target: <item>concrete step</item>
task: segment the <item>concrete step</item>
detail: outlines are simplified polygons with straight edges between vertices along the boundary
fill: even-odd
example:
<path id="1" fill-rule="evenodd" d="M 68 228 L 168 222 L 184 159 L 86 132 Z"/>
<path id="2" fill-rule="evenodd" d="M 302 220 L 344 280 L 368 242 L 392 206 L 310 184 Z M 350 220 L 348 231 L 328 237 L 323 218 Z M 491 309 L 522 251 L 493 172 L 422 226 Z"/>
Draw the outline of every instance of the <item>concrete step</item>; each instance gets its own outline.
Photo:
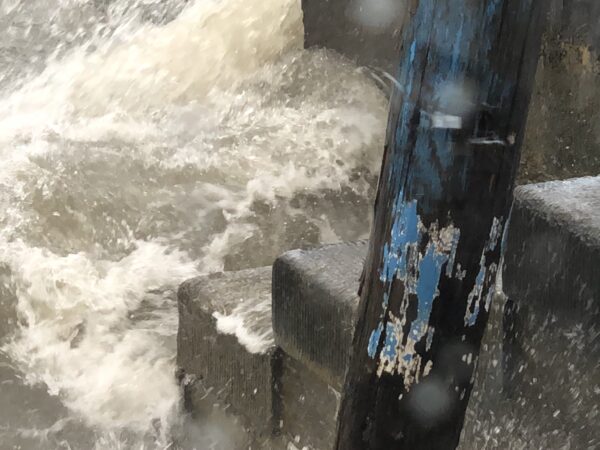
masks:
<path id="1" fill-rule="evenodd" d="M 507 247 L 504 286 L 510 298 L 507 309 L 503 303 L 493 304 L 490 329 L 484 343 L 472 402 L 469 406 L 460 449 L 563 448 L 600 448 L 596 431 L 600 400 L 599 369 L 600 281 L 600 177 L 518 188 Z M 249 428 L 254 430 L 262 447 L 332 449 L 340 396 L 352 340 L 360 275 L 367 248 L 366 242 L 324 246 L 316 250 L 288 252 L 282 256 L 271 267 L 202 277 L 186 282 L 179 291 L 180 320 L 178 362 L 190 381 L 186 402 L 195 410 L 210 387 Z M 279 433 L 280 439 L 267 441 Z"/>
<path id="2" fill-rule="evenodd" d="M 316 449 L 331 449 L 334 444 L 337 415 L 354 329 L 360 277 L 367 250 L 367 242 L 328 245 L 312 250 L 297 250 L 286 253 L 277 259 L 273 266 L 273 324 L 276 342 L 285 354 L 281 380 L 283 432 L 294 440 L 301 447 L 305 446 Z"/>
<path id="3" fill-rule="evenodd" d="M 183 283 L 178 292 L 179 314 L 178 349 L 177 360 L 185 386 L 185 403 L 188 410 L 198 412 L 207 408 L 205 398 L 218 401 L 230 412 L 241 419 L 242 424 L 253 431 L 253 438 L 260 443 L 268 440 L 279 427 L 277 399 L 274 376 L 279 370 L 282 360 L 274 345 L 271 322 L 271 267 L 202 276 Z"/>
<path id="4" fill-rule="evenodd" d="M 479 379 L 471 402 L 463 435 L 464 448 L 526 449 L 600 449 L 598 425 L 600 418 L 600 176 L 517 187 L 507 242 L 503 278 L 503 289 L 508 298 L 503 318 L 501 308 L 495 308 L 487 339 L 488 353 L 495 355 L 480 361 Z"/>
<path id="5" fill-rule="evenodd" d="M 273 266 L 273 325 L 277 344 L 288 354 L 306 364 L 326 382 L 338 389 L 342 386 L 353 335 L 360 277 L 367 250 L 367 242 L 362 242 L 328 245 L 312 250 L 298 250 L 287 252 L 276 260 Z"/>
<path id="6" fill-rule="evenodd" d="M 274 264 L 276 299 L 286 298 L 286 303 L 275 303 L 273 321 L 278 332 L 273 339 L 271 299 L 271 267 L 204 276 L 187 281 L 180 288 L 178 296 L 179 305 L 178 364 L 186 381 L 186 408 L 196 412 L 206 410 L 205 397 L 218 400 L 250 430 L 261 448 L 284 448 L 289 444 L 298 448 L 329 449 L 333 443 L 341 388 L 351 342 L 360 273 L 366 249 L 366 242 L 330 245 L 310 251 L 294 251 L 285 254 Z M 334 350 L 341 347 L 341 353 Z"/>

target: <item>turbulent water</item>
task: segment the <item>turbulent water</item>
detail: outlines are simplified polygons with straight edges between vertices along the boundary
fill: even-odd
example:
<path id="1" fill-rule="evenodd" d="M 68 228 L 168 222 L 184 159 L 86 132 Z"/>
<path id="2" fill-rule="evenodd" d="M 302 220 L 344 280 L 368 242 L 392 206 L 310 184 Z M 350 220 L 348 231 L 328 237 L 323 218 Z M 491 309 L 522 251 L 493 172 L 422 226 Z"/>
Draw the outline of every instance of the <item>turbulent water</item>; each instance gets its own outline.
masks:
<path id="1" fill-rule="evenodd" d="M 178 283 L 196 274 L 266 265 L 285 249 L 363 237 L 367 231 L 373 182 L 379 164 L 387 102 L 375 85 L 359 70 L 332 53 L 303 50 L 300 0 L 199 0 L 193 1 L 125 0 L 0 0 L 0 349 L 0 448 L 73 449 L 170 448 L 181 418 L 174 363 L 177 320 L 175 293 Z M 197 430 L 198 448 L 203 448 L 204 432 Z"/>

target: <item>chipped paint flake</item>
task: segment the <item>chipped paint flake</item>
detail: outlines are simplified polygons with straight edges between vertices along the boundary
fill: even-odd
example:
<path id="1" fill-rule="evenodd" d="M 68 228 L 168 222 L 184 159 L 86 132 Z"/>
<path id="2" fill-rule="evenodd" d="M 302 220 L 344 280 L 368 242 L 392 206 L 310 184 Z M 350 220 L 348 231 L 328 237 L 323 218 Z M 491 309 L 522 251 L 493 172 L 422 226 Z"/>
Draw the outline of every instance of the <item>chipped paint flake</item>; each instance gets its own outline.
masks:
<path id="1" fill-rule="evenodd" d="M 419 226 L 419 219 L 417 213 L 417 201 L 406 203 L 402 203 L 394 207 L 396 219 L 392 228 L 390 243 L 384 246 L 384 256 L 383 267 L 380 273 L 380 280 L 385 283 L 390 282 L 398 271 L 400 277 L 406 276 L 408 252 L 409 247 L 418 243 L 420 237 Z"/>
<path id="2" fill-rule="evenodd" d="M 468 297 L 467 306 L 464 320 L 465 326 L 473 327 L 477 322 L 478 317 L 481 310 L 481 304 L 484 293 L 487 290 L 484 307 L 485 311 L 489 311 L 494 292 L 489 285 L 495 280 L 498 269 L 496 262 L 487 267 L 487 261 L 486 254 L 495 250 L 503 234 L 502 218 L 494 218 L 490 231 L 489 238 L 484 247 L 480 261 L 480 269 L 475 281 L 475 284 Z"/>
<path id="3" fill-rule="evenodd" d="M 460 238 L 460 229 L 453 229 L 452 239 L 451 246 L 450 254 L 446 268 L 446 277 L 451 278 L 455 263 L 456 255 Z"/>
<path id="4" fill-rule="evenodd" d="M 399 341 L 399 331 L 394 323 L 388 322 L 386 326 L 386 333 L 384 346 L 382 352 L 382 358 L 385 358 L 389 360 L 395 360 L 397 353 L 397 349 Z"/>
<path id="5" fill-rule="evenodd" d="M 395 219 L 391 230 L 389 242 L 384 246 L 382 266 L 380 270 L 380 279 L 386 287 L 382 303 L 382 321 L 371 334 L 368 349 L 369 356 L 378 361 L 378 374 L 389 373 L 398 373 L 403 375 L 407 389 L 419 378 L 423 365 L 427 363 L 416 350 L 416 344 L 425 339 L 427 350 L 431 347 L 435 331 L 429 324 L 435 301 L 439 295 L 438 286 L 442 276 L 452 277 L 461 232 L 451 224 L 441 229 L 436 222 L 427 228 L 423 224 L 417 212 L 417 201 L 408 202 L 398 201 L 393 208 Z M 405 288 L 396 317 L 389 309 L 389 297 L 394 279 L 402 281 Z M 410 323 L 406 323 L 406 312 L 411 302 L 416 302 L 417 317 Z M 408 326 L 408 336 L 403 335 Z M 404 198 L 401 192 L 398 198 Z"/>
<path id="6" fill-rule="evenodd" d="M 498 219 L 499 218 L 494 217 L 492 225 L 488 242 L 486 247 L 488 251 L 492 251 L 496 249 L 498 243 L 503 233 L 502 218 Z"/>
<path id="7" fill-rule="evenodd" d="M 439 295 L 438 286 L 441 274 L 443 264 L 447 262 L 449 258 L 447 254 L 438 252 L 435 245 L 430 244 L 426 252 L 419 265 L 419 276 L 417 284 L 417 290 L 418 304 L 417 317 L 412 323 L 409 338 L 418 341 L 424 336 L 427 331 L 429 320 L 432 311 L 434 299 Z"/>
<path id="8" fill-rule="evenodd" d="M 371 358 L 375 358 L 377 352 L 377 348 L 383 331 L 383 325 L 384 324 L 380 323 L 377 329 L 373 330 L 369 340 L 368 353 Z"/>

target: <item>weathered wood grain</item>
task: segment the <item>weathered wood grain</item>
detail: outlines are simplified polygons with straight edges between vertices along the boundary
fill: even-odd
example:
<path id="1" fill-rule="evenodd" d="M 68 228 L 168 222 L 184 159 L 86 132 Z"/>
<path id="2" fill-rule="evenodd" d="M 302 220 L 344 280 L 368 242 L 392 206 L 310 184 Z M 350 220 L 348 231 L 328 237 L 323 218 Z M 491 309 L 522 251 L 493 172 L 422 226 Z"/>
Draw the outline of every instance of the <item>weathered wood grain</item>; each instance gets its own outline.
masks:
<path id="1" fill-rule="evenodd" d="M 386 146 L 375 209 L 375 219 L 366 263 L 351 363 L 346 381 L 339 419 L 337 446 L 338 450 L 422 450 L 451 449 L 456 448 L 472 386 L 472 376 L 486 323 L 501 254 L 501 239 L 508 216 L 537 61 L 546 1 L 540 0 L 420 0 L 402 41 L 397 85 L 392 99 Z"/>

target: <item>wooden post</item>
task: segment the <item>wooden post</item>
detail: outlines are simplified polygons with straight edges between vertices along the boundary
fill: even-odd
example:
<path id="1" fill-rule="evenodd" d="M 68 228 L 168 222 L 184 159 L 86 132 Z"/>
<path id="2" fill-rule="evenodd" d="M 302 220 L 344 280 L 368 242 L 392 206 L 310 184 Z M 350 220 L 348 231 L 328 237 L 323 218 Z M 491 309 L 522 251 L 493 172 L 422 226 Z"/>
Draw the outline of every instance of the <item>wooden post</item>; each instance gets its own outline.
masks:
<path id="1" fill-rule="evenodd" d="M 501 238 L 509 212 L 538 56 L 547 0 L 418 0 L 404 37 L 396 89 L 392 99 L 384 159 L 375 206 L 375 219 L 362 284 L 354 346 L 339 416 L 337 450 L 447 450 L 456 448 L 473 384 L 473 376 L 493 294 L 501 253 Z"/>

